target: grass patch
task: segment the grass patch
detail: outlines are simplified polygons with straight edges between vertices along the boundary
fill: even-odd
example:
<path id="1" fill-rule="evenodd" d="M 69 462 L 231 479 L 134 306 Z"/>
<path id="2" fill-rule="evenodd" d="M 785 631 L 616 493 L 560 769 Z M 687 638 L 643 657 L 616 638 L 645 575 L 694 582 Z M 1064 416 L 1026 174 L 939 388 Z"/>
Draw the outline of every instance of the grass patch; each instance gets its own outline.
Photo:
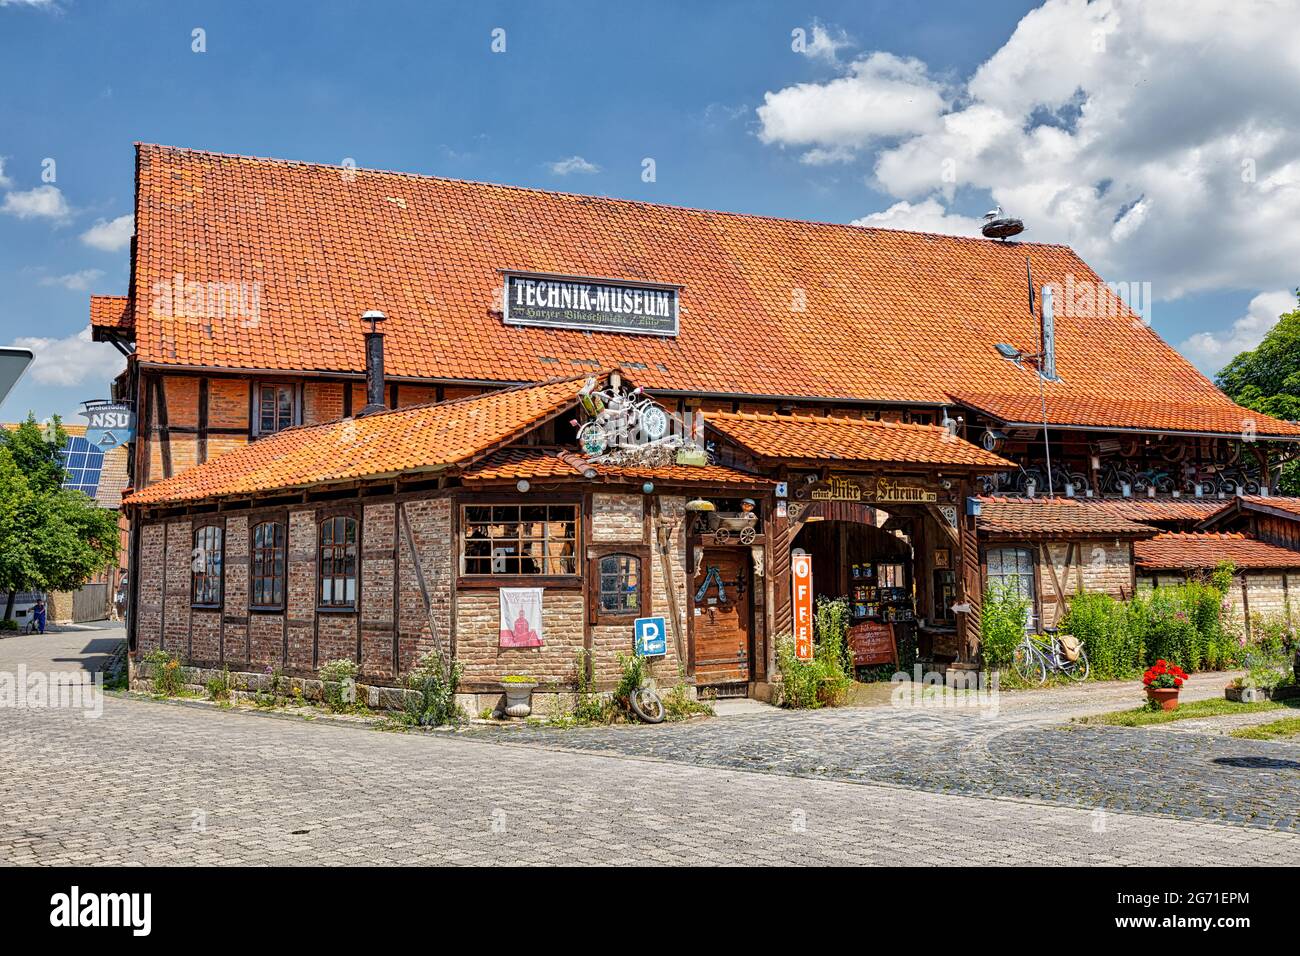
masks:
<path id="1" fill-rule="evenodd" d="M 1260 740 L 1286 740 L 1291 738 L 1300 737 L 1300 717 L 1286 717 L 1273 722 L 1239 729 L 1230 733 L 1231 737 Z"/>
<path id="2" fill-rule="evenodd" d="M 1132 727 L 1166 723 L 1181 720 L 1253 713 L 1281 709 L 1288 706 L 1295 706 L 1296 702 L 1265 701 L 1253 703 L 1239 703 L 1220 698 L 1210 698 L 1181 704 L 1175 711 L 1153 710 L 1143 707 L 1075 718 L 1076 722 L 1084 724 L 1097 724 Z"/>

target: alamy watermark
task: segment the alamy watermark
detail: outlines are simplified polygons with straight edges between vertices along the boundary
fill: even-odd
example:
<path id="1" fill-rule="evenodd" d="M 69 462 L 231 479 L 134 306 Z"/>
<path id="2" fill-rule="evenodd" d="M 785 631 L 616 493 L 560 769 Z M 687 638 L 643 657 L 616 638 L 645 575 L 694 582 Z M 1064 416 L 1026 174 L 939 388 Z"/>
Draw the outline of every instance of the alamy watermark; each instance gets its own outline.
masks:
<path id="1" fill-rule="evenodd" d="M 215 321 L 238 321 L 241 328 L 256 328 L 260 323 L 262 286 L 259 280 L 223 280 L 205 281 L 187 280 L 182 273 L 177 273 L 169 280 L 161 280 L 153 284 L 151 311 L 153 316 L 162 319 L 187 319 Z"/>
<path id="2" fill-rule="evenodd" d="M 1153 291 L 1151 282 L 1101 282 L 1086 278 L 1077 278 L 1071 273 L 1066 273 L 1064 281 L 1046 283 L 1052 288 L 1054 315 L 1065 318 L 1120 317 L 1128 311 L 1134 312 L 1142 324 L 1150 326 L 1153 318 Z"/>
<path id="3" fill-rule="evenodd" d="M 999 675 L 995 672 L 990 674 L 980 671 L 949 667 L 944 671 L 925 671 L 920 664 L 915 664 L 911 674 L 901 671 L 892 675 L 891 705 L 897 707 L 924 708 L 956 708 L 973 709 L 982 717 L 995 717 L 999 710 Z"/>
<path id="4" fill-rule="evenodd" d="M 61 708 L 81 710 L 84 718 L 99 718 L 103 711 L 103 672 L 90 674 L 82 671 L 28 671 L 25 664 L 20 664 L 16 672 L 0 671 L 0 709 L 50 709 Z"/>

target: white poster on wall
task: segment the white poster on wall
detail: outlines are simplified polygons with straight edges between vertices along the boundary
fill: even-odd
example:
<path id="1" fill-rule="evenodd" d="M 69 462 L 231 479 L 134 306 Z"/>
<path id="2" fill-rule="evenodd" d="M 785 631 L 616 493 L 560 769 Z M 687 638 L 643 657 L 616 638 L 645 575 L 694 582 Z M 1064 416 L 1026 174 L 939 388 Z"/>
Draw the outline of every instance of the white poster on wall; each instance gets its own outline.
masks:
<path id="1" fill-rule="evenodd" d="M 500 588 L 499 592 L 500 614 L 500 647 L 537 647 L 543 645 L 542 624 L 543 588 Z"/>

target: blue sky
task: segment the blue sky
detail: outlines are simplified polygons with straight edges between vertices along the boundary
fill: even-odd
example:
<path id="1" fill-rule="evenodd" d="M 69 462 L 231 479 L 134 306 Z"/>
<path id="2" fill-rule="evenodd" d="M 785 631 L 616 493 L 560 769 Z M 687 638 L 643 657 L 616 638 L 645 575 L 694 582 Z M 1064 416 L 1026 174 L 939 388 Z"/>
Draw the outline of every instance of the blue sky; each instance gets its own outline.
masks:
<path id="1" fill-rule="evenodd" d="M 1029 221 L 1028 238 L 1071 242 L 1108 279 L 1154 284 L 1153 325 L 1177 346 L 1209 333 L 1187 349 L 1207 371 L 1258 337 L 1300 279 L 1295 219 L 1261 227 L 1273 237 L 1264 253 L 1214 235 L 1190 236 L 1187 181 L 1169 185 L 1160 164 L 1211 184 L 1246 217 L 1299 193 L 1296 143 L 1284 133 L 1243 143 L 1245 132 L 1300 127 L 1286 104 L 1300 102 L 1294 75 L 1270 59 L 1290 23 L 1264 23 L 1213 52 L 1194 33 L 1218 36 L 1217 26 L 1154 0 L 1145 10 L 1087 6 L 1080 1 L 947 3 L 677 3 L 199 2 L 163 0 L 0 0 L 0 344 L 35 338 L 43 358 L 0 408 L 0 418 L 75 412 L 81 399 L 105 397 L 115 361 L 111 346 L 81 343 L 89 294 L 126 292 L 133 167 L 134 141 L 428 173 L 841 223 L 875 215 L 880 223 L 961 232 L 996 200 Z M 1280 93 L 1249 100 L 1252 77 L 1235 75 L 1236 99 L 1180 90 L 1243 52 Z M 1089 29 L 1110 42 L 1102 53 L 1060 48 L 1061 35 L 1087 38 Z M 916 179 L 914 170 L 952 153 L 958 175 Z M 999 121 L 1007 131 L 993 148 L 971 144 Z M 1259 166 L 1248 188 L 1235 186 L 1242 156 Z M 656 182 L 640 178 L 645 156 L 656 160 Z M 496 28 L 505 29 L 505 53 L 490 49 Z M 192 51 L 194 29 L 205 32 L 206 52 Z M 791 49 L 795 29 L 806 31 L 804 50 Z M 1186 155 L 1205 165 L 1187 174 Z M 1191 116 L 1182 95 L 1198 96 Z M 1171 25 L 1192 35 L 1168 38 Z"/>

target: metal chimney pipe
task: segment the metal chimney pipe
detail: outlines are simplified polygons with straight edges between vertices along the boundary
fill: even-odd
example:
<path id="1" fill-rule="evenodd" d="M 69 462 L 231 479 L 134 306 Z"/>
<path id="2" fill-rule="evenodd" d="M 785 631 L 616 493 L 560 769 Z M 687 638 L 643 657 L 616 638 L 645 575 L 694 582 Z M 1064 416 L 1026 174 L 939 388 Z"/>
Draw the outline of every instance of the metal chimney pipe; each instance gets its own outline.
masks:
<path id="1" fill-rule="evenodd" d="M 387 410 L 384 398 L 384 334 L 378 330 L 378 323 L 385 321 L 386 317 L 383 312 L 376 310 L 369 310 L 362 316 L 362 320 L 370 322 L 370 329 L 365 332 L 366 376 L 366 388 L 367 402 L 358 415 L 363 416 Z"/>

